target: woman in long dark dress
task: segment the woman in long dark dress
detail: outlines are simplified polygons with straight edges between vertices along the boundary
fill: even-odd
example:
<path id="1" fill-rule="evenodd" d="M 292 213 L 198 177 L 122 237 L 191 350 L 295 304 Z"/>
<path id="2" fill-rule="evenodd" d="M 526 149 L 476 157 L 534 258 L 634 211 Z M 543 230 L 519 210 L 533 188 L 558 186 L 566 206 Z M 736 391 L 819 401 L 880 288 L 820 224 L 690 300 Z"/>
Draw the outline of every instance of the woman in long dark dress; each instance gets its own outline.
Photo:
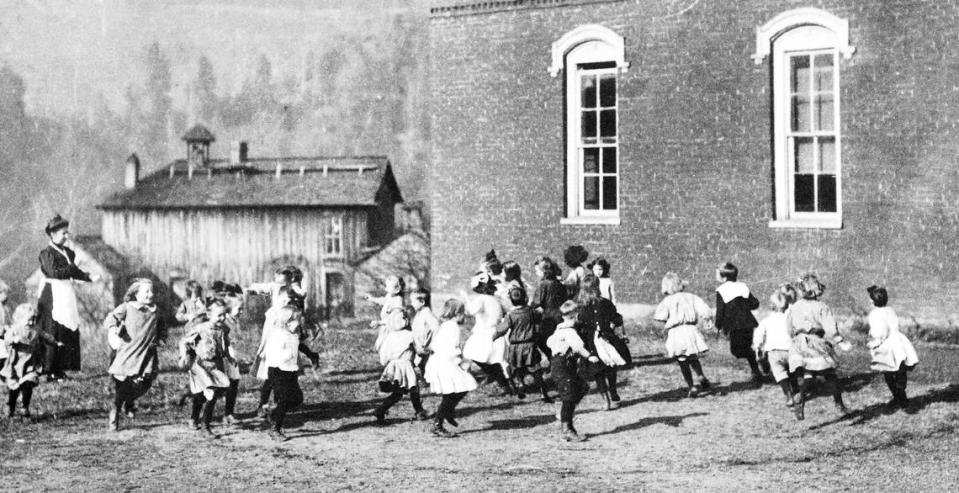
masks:
<path id="1" fill-rule="evenodd" d="M 88 282 L 92 281 L 90 275 L 78 268 L 75 263 L 76 253 L 64 245 L 69 238 L 69 222 L 57 214 L 48 223 L 45 230 L 51 242 L 39 254 L 40 268 L 45 277 L 38 304 L 38 321 L 43 332 L 49 334 L 56 340 L 62 342 L 63 346 L 47 346 L 43 355 L 44 367 L 48 380 L 52 380 L 65 378 L 65 371 L 79 371 L 81 362 L 79 329 L 80 319 L 75 291 L 72 284 L 74 279 Z"/>

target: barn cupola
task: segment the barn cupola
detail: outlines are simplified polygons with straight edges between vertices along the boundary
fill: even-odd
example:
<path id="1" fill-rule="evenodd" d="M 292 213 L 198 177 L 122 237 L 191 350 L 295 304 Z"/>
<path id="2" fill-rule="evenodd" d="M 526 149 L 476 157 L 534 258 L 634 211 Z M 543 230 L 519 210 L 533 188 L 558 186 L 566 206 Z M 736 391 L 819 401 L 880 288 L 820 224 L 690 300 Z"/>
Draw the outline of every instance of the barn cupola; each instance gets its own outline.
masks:
<path id="1" fill-rule="evenodd" d="M 129 190 L 135 189 L 139 180 L 140 162 L 137 155 L 134 153 L 128 157 L 125 164 L 124 183 L 125 188 Z"/>
<path id="2" fill-rule="evenodd" d="M 182 138 L 187 143 L 187 161 L 188 165 L 191 169 L 195 167 L 204 167 L 208 165 L 210 161 L 210 145 L 215 139 L 214 135 L 205 127 L 198 124 L 189 130 Z"/>

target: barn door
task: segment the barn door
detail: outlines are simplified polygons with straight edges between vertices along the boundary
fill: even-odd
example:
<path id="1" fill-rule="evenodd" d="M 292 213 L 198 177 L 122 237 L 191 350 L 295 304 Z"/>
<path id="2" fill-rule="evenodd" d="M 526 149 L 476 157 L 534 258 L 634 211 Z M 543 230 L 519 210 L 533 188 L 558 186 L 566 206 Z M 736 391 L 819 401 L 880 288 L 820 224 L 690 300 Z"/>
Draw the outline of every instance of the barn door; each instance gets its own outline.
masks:
<path id="1" fill-rule="evenodd" d="M 327 272 L 325 275 L 325 290 L 326 296 L 325 305 L 327 318 L 339 317 L 349 315 L 350 309 L 345 276 L 339 272 Z"/>

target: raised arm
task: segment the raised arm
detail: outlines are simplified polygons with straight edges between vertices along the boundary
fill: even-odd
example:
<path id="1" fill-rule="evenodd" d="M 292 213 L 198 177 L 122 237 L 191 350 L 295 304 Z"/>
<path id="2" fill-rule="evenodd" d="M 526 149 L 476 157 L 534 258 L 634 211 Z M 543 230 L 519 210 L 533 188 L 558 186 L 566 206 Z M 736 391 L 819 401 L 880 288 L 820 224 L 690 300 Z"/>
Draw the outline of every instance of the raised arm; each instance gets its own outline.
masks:
<path id="1" fill-rule="evenodd" d="M 60 253 L 55 251 L 51 247 L 41 251 L 39 255 L 39 260 L 42 272 L 47 278 L 64 280 L 69 279 L 77 279 L 90 282 L 90 275 L 81 270 Z"/>

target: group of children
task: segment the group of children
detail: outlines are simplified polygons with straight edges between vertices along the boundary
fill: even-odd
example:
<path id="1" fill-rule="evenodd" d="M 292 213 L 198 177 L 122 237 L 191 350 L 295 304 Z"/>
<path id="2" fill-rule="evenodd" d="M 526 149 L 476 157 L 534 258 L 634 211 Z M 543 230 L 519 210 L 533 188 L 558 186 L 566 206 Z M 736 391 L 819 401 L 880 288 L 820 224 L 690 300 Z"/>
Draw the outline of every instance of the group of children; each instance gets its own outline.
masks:
<path id="1" fill-rule="evenodd" d="M 377 424 L 386 424 L 388 410 L 408 394 L 417 420 L 432 420 L 431 434 L 441 437 L 457 436 L 448 426 L 458 426 L 455 407 L 479 384 L 469 369 L 473 366 L 505 393 L 522 399 L 535 387 L 544 402 L 554 403 L 563 441 L 584 441 L 574 426 L 575 409 L 593 381 L 609 411 L 618 408 L 617 370 L 632 364 L 621 316 L 617 310 L 609 262 L 600 257 L 587 264 L 589 253 L 578 245 L 564 250 L 564 259 L 571 273 L 563 280 L 560 267 L 549 257 L 539 257 L 533 267 L 539 282 L 534 290 L 524 281 L 518 262 L 500 262 L 491 250 L 471 279 L 471 292 L 446 300 L 438 318 L 431 311 L 428 291 L 416 288 L 406 299 L 404 280 L 394 275 L 385 279 L 385 296 L 366 298 L 381 307 L 379 318 L 371 324 L 379 331 L 375 346 L 384 369 L 377 385 L 387 396 L 374 411 Z M 711 387 L 699 360 L 709 349 L 699 327 L 710 320 L 729 338 L 731 354 L 748 362 L 755 384 L 762 384 L 764 368 L 782 388 L 786 403 L 801 421 L 811 380 L 821 376 L 839 411 L 846 414 L 836 369 L 840 365 L 835 348 L 848 350 L 829 307 L 819 300 L 825 287 L 814 274 L 805 274 L 797 283 L 780 285 L 768 298 L 773 312 L 758 322 L 752 314 L 760 304 L 747 285 L 738 281 L 738 269 L 728 262 L 718 268 L 715 313 L 702 298 L 685 291 L 685 283 L 676 273 L 667 273 L 660 284 L 663 297 L 652 317 L 664 324 L 666 354 L 677 362 L 691 398 Z M 230 338 L 239 328 L 243 288 L 219 282 L 211 286 L 212 296 L 205 297 L 199 284 L 190 280 L 175 319 L 185 327 L 179 341 L 180 365 L 188 376 L 182 401 L 191 400 L 190 423 L 208 437 L 216 437 L 210 425 L 217 401 L 225 397 L 224 422 L 233 423 L 241 370 Z M 298 379 L 302 351 L 316 368 L 319 356 L 306 345 L 316 332 L 303 313 L 304 286 L 302 271 L 290 266 L 278 269 L 272 282 L 248 286 L 247 291 L 267 294 L 271 298 L 251 372 L 261 380 L 259 410 L 273 439 L 284 441 L 283 426 L 287 413 L 304 402 Z M 104 320 L 111 352 L 110 373 L 116 394 L 109 415 L 109 429 L 118 430 L 122 417 L 134 418 L 137 399 L 149 390 L 158 373 L 158 347 L 167 339 L 167 328 L 155 305 L 153 283 L 148 279 L 136 279 L 120 304 Z M 41 344 L 59 344 L 37 328 L 34 305 L 19 305 L 11 317 L 5 304 L 9 288 L 0 280 L 0 374 L 7 387 L 10 416 L 21 398 L 26 416 L 43 363 L 36 355 Z M 893 397 L 890 407 L 906 407 L 907 374 L 918 362 L 915 350 L 900 328 L 884 287 L 872 286 L 866 290 L 875 307 L 868 316 L 872 369 L 882 372 Z M 432 415 L 423 408 L 421 392 L 426 386 L 442 399 Z M 460 343 L 467 315 L 474 320 L 464 344 Z M 547 370 L 556 390 L 554 399 L 543 379 Z M 271 413 L 265 408 L 272 393 L 276 404 Z"/>

